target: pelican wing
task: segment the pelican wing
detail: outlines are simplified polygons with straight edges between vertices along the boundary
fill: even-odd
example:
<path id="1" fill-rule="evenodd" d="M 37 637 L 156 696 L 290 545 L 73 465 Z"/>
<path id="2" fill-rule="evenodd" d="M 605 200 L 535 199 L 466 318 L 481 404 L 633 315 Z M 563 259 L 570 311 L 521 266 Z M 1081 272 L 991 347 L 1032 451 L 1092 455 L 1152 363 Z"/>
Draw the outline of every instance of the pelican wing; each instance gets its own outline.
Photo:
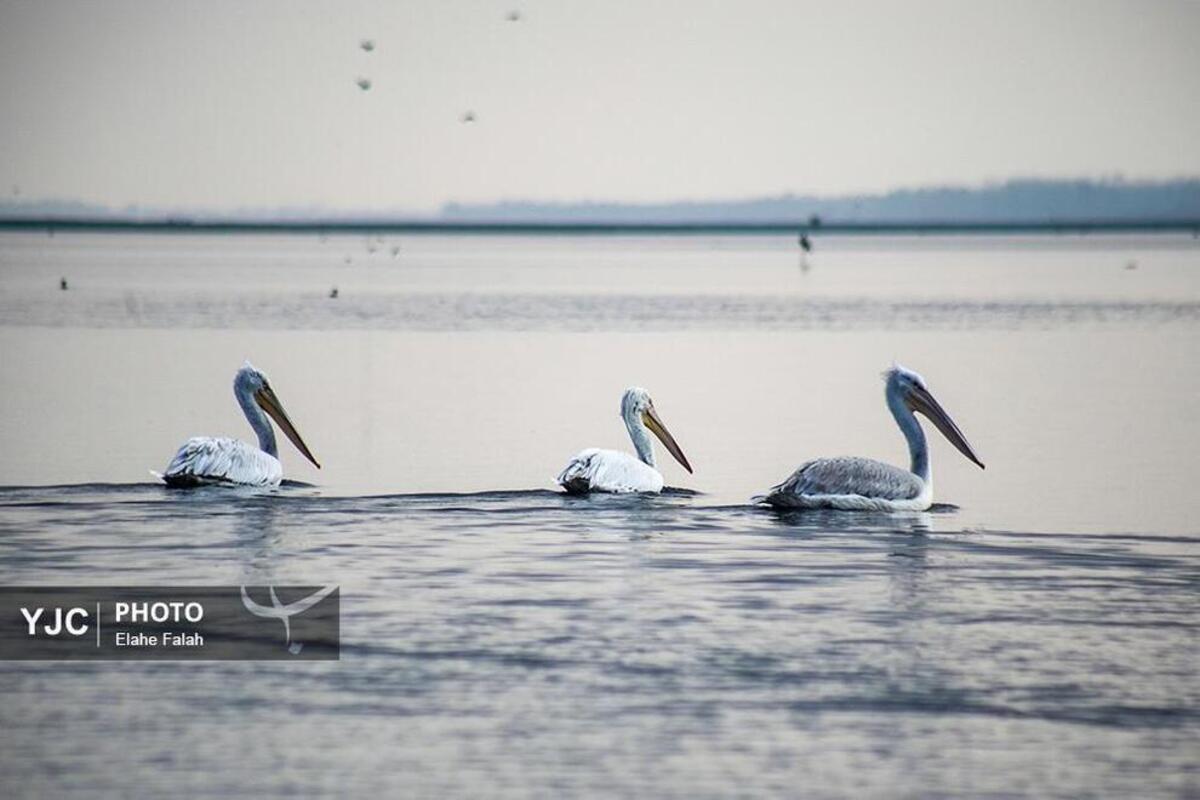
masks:
<path id="1" fill-rule="evenodd" d="M 916 499 L 925 487 L 920 478 L 909 471 L 875 460 L 857 457 L 819 458 L 803 464 L 786 481 L 772 488 L 762 500 L 772 505 L 790 507 L 820 506 L 824 504 L 822 499 L 834 496 L 854 496 L 883 501 L 903 501 Z"/>
<path id="2" fill-rule="evenodd" d="M 278 485 L 282 478 L 282 466 L 278 459 L 247 443 L 229 438 L 195 437 L 188 440 L 177 452 L 163 475 L 164 482 L 171 486 L 191 486 L 220 483 L 266 486 Z"/>
<path id="3" fill-rule="evenodd" d="M 555 480 L 567 493 L 580 494 L 595 492 L 628 493 L 639 492 L 659 493 L 664 485 L 662 475 L 655 469 L 624 452 L 591 448 L 580 452 L 569 462 Z"/>

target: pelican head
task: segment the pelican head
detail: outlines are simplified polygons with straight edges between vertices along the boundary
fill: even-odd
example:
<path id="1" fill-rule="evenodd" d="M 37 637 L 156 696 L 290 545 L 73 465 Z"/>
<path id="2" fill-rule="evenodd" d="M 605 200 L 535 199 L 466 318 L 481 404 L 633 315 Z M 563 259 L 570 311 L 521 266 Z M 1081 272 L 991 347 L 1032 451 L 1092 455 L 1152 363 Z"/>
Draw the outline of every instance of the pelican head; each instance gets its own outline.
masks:
<path id="1" fill-rule="evenodd" d="M 968 459 L 983 469 L 985 466 L 952 419 L 929 391 L 921 375 L 898 364 L 894 364 L 884 375 L 887 387 L 886 391 L 890 401 L 894 397 L 901 401 L 909 411 L 922 414 L 933 423 L 946 438 Z"/>
<path id="2" fill-rule="evenodd" d="M 236 375 L 234 383 L 235 393 L 239 399 L 249 398 L 273 420 L 298 450 L 315 466 L 319 469 L 320 465 L 304 442 L 288 416 L 281 402 L 274 392 L 265 374 L 258 370 L 247 360 Z"/>
<path id="3" fill-rule="evenodd" d="M 685 455 L 656 412 L 653 401 L 648 392 L 641 387 L 630 387 L 623 394 L 621 404 L 621 415 L 632 433 L 639 427 L 643 427 L 653 433 L 673 456 L 689 473 L 693 471 Z"/>

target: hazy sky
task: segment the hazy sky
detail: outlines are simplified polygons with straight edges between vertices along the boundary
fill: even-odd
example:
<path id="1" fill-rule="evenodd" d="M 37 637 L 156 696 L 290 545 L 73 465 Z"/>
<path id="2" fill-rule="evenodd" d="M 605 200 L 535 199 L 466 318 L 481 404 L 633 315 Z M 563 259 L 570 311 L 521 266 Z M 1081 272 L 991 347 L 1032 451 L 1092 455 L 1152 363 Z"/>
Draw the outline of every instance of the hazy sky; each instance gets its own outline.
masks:
<path id="1" fill-rule="evenodd" d="M 543 199 L 655 200 L 738 197 L 786 192 L 830 194 L 938 183 L 976 183 L 1016 176 L 1092 176 L 1163 177 L 1200 174 L 1200 1 L 958 2 L 688 2 L 555 0 L 387 2 L 112 0 L 0 0 L 0 196 L 77 198 L 99 203 L 231 208 L 289 206 L 430 210 L 448 200 Z M 358 47 L 369 36 L 378 46 L 369 55 Z M 361 75 L 374 81 L 365 93 L 354 82 Z M 468 108 L 478 117 L 471 125 L 458 121 Z"/>

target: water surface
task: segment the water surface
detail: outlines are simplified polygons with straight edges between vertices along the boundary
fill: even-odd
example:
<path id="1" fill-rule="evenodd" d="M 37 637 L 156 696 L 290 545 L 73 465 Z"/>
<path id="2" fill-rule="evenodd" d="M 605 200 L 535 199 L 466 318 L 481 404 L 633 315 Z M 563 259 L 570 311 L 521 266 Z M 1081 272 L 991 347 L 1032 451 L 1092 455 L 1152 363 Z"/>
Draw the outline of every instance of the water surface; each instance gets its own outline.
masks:
<path id="1" fill-rule="evenodd" d="M 793 242 L 766 238 L 566 239 L 63 235 L 4 234 L 0 248 L 0 581 L 6 584 L 341 583 L 344 657 L 338 664 L 0 664 L 5 734 L 0 782 L 6 796 L 171 793 L 712 796 L 1185 797 L 1198 792 L 1200 562 L 1193 496 L 1200 331 L 1200 249 L 1181 238 L 823 241 L 803 264 Z M 895 358 L 921 371 L 989 465 L 982 473 L 932 432 L 938 506 L 923 514 L 779 514 L 744 503 L 810 456 L 852 453 L 903 463 L 904 443 L 884 407 L 879 373 Z M 312 486 L 177 493 L 148 482 L 185 437 L 198 433 L 251 436 L 232 399 L 231 376 L 246 356 L 264 369 L 326 469 L 317 472 L 282 442 L 287 474 Z M 644 384 L 697 470 L 693 477 L 664 460 L 668 483 L 689 489 L 654 497 L 564 498 L 548 479 L 581 446 L 629 446 L 616 413 L 621 389 Z"/>

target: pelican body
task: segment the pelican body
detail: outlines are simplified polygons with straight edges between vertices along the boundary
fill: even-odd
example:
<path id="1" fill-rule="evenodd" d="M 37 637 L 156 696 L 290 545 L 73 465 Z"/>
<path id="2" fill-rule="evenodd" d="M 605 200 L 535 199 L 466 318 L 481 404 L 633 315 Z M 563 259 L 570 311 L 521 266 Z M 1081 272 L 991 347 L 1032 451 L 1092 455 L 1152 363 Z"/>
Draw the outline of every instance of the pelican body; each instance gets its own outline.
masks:
<path id="1" fill-rule="evenodd" d="M 621 493 L 660 493 L 664 485 L 664 478 L 657 468 L 650 433 L 654 434 L 682 466 L 691 474 L 692 469 L 682 451 L 657 414 L 652 400 L 645 389 L 633 387 L 626 390 L 621 401 L 621 415 L 637 453 L 636 457 L 621 451 L 592 448 L 586 449 L 576 454 L 556 478 L 556 482 L 569 494 L 584 494 L 594 492 Z"/>
<path id="2" fill-rule="evenodd" d="M 954 422 L 928 390 L 922 376 L 897 364 L 885 374 L 887 405 L 908 443 L 911 465 L 908 470 L 870 459 L 857 457 L 821 458 L 804 463 L 785 481 L 771 488 L 767 494 L 753 499 L 779 508 L 826 508 L 846 510 L 921 511 L 928 509 L 933 502 L 933 483 L 926 437 L 914 413 L 920 413 L 930 420 L 963 455 L 982 469 L 984 466 Z"/>
<path id="3" fill-rule="evenodd" d="M 161 478 L 168 486 L 185 487 L 213 484 L 230 484 L 260 486 L 275 486 L 281 483 L 283 472 L 270 419 L 274 420 L 289 439 L 305 457 L 319 469 L 320 465 L 299 435 L 265 376 L 247 361 L 237 373 L 233 385 L 235 396 L 258 440 L 257 448 L 243 441 L 222 437 L 192 437 L 179 448 Z"/>

